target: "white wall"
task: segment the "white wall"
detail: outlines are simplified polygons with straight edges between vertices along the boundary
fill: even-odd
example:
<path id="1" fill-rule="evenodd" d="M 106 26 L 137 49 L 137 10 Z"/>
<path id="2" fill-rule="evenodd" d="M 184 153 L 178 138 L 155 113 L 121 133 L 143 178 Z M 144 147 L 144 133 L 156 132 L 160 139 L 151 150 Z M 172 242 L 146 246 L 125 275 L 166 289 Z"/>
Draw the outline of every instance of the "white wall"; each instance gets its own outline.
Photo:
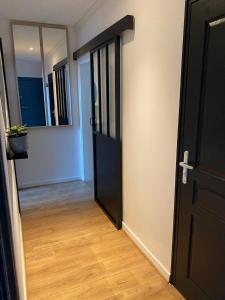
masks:
<path id="1" fill-rule="evenodd" d="M 77 48 L 129 13 L 135 16 L 135 30 L 134 34 L 126 32 L 123 37 L 122 56 L 122 70 L 123 140 L 123 194 L 124 228 L 139 245 L 167 279 L 170 275 L 173 222 L 176 150 L 181 66 L 183 26 L 184 18 L 184 0 L 174 0 L 169 2 L 164 0 L 108 0 L 104 1 L 98 1 L 96 5 L 76 26 Z"/>
<path id="2" fill-rule="evenodd" d="M 94 180 L 93 164 L 94 166 L 93 159 L 93 141 L 92 128 L 90 124 L 90 118 L 92 117 L 91 96 L 90 68 L 89 54 L 87 58 L 85 55 L 85 59 L 79 59 L 78 66 L 79 90 L 80 108 L 81 128 L 81 132 L 83 139 L 82 138 L 83 162 L 83 174 L 82 179 L 88 183 L 93 190 Z"/>
<path id="3" fill-rule="evenodd" d="M 75 68 L 71 68 L 72 96 L 72 111 L 73 125 L 71 126 L 57 128 L 53 127 L 49 128 L 33 128 L 29 129 L 29 135 L 28 139 L 29 145 L 29 159 L 15 162 L 17 170 L 19 187 L 24 187 L 51 183 L 70 180 L 80 179 L 81 175 L 80 158 L 80 143 L 79 120 L 79 111 L 77 98 L 76 81 L 76 72 Z M 3 44 L 6 63 L 6 74 L 9 93 L 10 115 L 11 115 L 13 124 L 19 124 L 19 113 L 17 94 L 15 71 L 13 61 L 13 53 L 9 20 L 6 19 L 0 16 L 0 34 L 3 38 Z M 74 32 L 70 28 L 70 45 L 74 45 Z M 72 57 L 73 46 L 71 50 L 70 61 L 72 66 L 74 63 Z"/>

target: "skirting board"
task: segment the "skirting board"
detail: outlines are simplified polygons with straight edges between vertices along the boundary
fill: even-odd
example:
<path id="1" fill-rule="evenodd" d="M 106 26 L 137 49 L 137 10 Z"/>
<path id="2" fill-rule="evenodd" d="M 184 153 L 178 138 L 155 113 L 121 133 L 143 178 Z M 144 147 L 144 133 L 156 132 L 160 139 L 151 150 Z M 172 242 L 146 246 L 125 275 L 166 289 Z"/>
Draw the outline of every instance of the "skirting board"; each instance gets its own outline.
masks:
<path id="1" fill-rule="evenodd" d="M 170 273 L 161 263 L 155 256 L 144 244 L 129 227 L 123 222 L 123 229 L 125 232 L 131 239 L 141 251 L 150 261 L 156 268 L 169 283 Z"/>
<path id="2" fill-rule="evenodd" d="M 48 185 L 52 184 L 68 182 L 75 181 L 81 181 L 81 177 L 71 177 L 67 178 L 60 178 L 44 180 L 30 182 L 23 184 L 19 184 L 18 188 L 20 189 L 24 189 L 34 187 Z"/>

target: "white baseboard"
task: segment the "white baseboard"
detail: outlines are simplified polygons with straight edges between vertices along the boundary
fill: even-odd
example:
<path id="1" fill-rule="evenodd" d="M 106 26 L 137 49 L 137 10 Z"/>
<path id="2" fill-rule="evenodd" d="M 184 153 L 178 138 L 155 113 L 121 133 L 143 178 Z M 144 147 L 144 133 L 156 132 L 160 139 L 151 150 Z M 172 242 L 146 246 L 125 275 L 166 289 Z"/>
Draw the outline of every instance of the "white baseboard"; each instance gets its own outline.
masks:
<path id="1" fill-rule="evenodd" d="M 123 229 L 131 239 L 143 253 L 151 262 L 156 268 L 163 276 L 167 281 L 169 281 L 170 273 L 162 264 L 157 258 L 145 245 L 130 228 L 123 222 Z"/>
<path id="2" fill-rule="evenodd" d="M 61 178 L 50 179 L 44 180 L 31 181 L 26 183 L 20 184 L 19 184 L 18 188 L 21 189 L 29 188 L 34 187 L 47 185 L 59 183 L 75 181 L 80 181 L 81 179 L 81 177 L 79 176 L 75 177 Z"/>

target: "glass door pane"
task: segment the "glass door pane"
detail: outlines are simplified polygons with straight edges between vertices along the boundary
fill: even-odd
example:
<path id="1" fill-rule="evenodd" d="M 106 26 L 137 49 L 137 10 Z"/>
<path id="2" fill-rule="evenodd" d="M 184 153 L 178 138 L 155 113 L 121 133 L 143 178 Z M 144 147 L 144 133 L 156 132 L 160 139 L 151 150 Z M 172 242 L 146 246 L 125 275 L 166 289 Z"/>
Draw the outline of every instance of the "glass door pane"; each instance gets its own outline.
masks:
<path id="1" fill-rule="evenodd" d="M 108 49 L 109 57 L 108 62 L 109 60 L 109 122 L 110 130 L 109 128 L 110 137 L 116 138 L 116 124 L 115 105 L 115 43 L 113 43 L 109 45 Z"/>
<path id="2" fill-rule="evenodd" d="M 100 67 L 101 73 L 101 109 L 102 119 L 101 117 L 102 123 L 102 133 L 106 135 L 107 135 L 107 111 L 106 86 L 106 49 L 105 47 L 100 50 L 100 63 L 101 69 Z"/>
<path id="3" fill-rule="evenodd" d="M 97 132 L 99 132 L 100 127 L 99 112 L 99 92 L 98 85 L 99 87 L 98 74 L 98 54 L 96 51 L 93 55 L 93 59 L 94 83 L 94 107 L 95 121 L 96 127 L 95 127 Z"/>

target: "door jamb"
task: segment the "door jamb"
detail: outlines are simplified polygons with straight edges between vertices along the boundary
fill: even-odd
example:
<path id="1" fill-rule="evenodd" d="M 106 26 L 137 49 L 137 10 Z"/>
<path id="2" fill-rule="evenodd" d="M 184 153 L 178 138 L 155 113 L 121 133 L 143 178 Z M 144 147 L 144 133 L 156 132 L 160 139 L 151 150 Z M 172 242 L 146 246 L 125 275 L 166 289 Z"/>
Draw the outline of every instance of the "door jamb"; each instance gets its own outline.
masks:
<path id="1" fill-rule="evenodd" d="M 77 64 L 77 69 L 78 87 L 78 93 L 79 105 L 79 109 L 80 121 L 79 119 L 81 131 L 83 132 L 82 117 L 82 99 L 81 82 L 81 65 L 85 64 L 86 63 L 90 63 L 90 59 L 89 54 L 90 53 L 85 54 L 79 58 L 78 57 Z M 81 162 L 82 160 L 82 180 L 84 180 L 84 158 L 85 160 L 83 153 L 83 139 L 81 134 L 80 136 L 80 141 L 82 149 Z"/>
<path id="2" fill-rule="evenodd" d="M 5 170 L 4 161 L 0 158 L 0 219 L 0 236 L 3 244 L 0 244 L 3 263 L 2 270 L 2 274 L 4 281 L 2 284 L 5 284 L 6 294 L 7 300 L 15 300 L 19 299 L 19 289 L 17 280 L 14 251 L 13 246 L 13 237 L 9 205 L 9 200 L 7 187 Z M 7 119 L 8 119 L 9 125 L 11 125 L 11 120 L 9 112 L 8 91 L 6 81 L 6 77 L 4 57 L 2 40 L 0 37 L 0 53 L 2 61 L 2 66 L 3 76 L 5 84 L 6 102 Z M 3 155 L 3 150 L 0 142 L 0 157 L 4 156 Z M 18 204 L 19 211 L 20 213 L 20 207 Z"/>
<path id="3" fill-rule="evenodd" d="M 17 280 L 16 275 L 15 259 L 14 255 L 13 246 L 13 240 L 11 224 L 10 213 L 9 214 L 8 194 L 6 184 L 6 180 L 3 161 L 0 159 L 0 184 L 1 188 L 0 193 L 1 202 L 0 207 L 0 232 L 2 243 L 1 247 L 2 247 L 1 251 L 3 256 L 3 275 L 5 280 L 7 296 L 7 300 L 15 300 L 19 299 L 19 293 Z M 0 146 L 0 157 L 2 157 L 3 151 L 1 143 Z"/>

